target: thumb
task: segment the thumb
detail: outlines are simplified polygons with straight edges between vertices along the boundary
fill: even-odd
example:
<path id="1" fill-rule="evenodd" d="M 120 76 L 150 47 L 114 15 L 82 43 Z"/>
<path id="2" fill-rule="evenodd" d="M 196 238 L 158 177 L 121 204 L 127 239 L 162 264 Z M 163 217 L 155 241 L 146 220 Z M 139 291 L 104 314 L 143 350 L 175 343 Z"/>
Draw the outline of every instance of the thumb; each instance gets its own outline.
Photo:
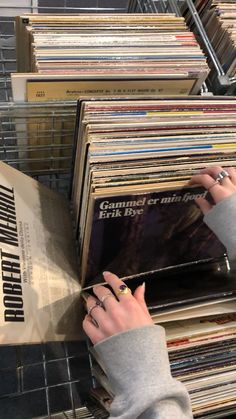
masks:
<path id="1" fill-rule="evenodd" d="M 148 309 L 146 304 L 144 294 L 145 296 L 145 283 L 144 281 L 142 285 L 137 287 L 133 294 L 134 297 L 139 304 L 143 310 L 144 312 L 149 314 Z"/>
<path id="2" fill-rule="evenodd" d="M 196 203 L 199 207 L 203 214 L 203 215 L 207 214 L 212 207 L 212 206 L 206 199 L 202 198 L 197 198 L 195 201 Z"/>

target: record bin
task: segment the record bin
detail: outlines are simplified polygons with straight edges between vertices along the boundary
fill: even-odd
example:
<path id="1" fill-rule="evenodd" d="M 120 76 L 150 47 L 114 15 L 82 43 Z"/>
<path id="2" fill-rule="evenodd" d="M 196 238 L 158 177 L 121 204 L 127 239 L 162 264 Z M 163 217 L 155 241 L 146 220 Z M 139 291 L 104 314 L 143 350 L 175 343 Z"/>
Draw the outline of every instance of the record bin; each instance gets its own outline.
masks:
<path id="1" fill-rule="evenodd" d="M 184 10 L 190 13 L 193 24 L 190 28 L 195 34 L 200 44 L 207 55 L 209 64 L 211 69 L 211 72 L 207 80 L 207 89 L 203 85 L 202 93 L 209 91 L 216 95 L 236 95 L 236 81 L 235 77 L 229 78 L 226 74 L 208 37 L 203 25 L 200 17 L 194 5 L 193 0 L 138 0 L 133 2 L 132 7 L 132 12 L 143 13 L 155 13 L 166 12 L 175 13 L 180 16 L 184 15 Z"/>

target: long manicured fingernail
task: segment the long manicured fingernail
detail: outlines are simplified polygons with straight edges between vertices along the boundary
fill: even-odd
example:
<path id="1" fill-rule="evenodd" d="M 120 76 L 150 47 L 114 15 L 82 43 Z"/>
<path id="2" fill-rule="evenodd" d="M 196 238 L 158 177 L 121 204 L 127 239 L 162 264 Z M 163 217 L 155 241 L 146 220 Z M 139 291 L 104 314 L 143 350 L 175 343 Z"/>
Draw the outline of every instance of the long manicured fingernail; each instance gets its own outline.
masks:
<path id="1" fill-rule="evenodd" d="M 109 275 L 113 274 L 109 271 L 104 271 L 103 274 L 103 276 Z"/>
<path id="2" fill-rule="evenodd" d="M 144 293 L 145 293 L 146 285 L 144 281 L 141 286 L 142 286 L 143 292 Z"/>

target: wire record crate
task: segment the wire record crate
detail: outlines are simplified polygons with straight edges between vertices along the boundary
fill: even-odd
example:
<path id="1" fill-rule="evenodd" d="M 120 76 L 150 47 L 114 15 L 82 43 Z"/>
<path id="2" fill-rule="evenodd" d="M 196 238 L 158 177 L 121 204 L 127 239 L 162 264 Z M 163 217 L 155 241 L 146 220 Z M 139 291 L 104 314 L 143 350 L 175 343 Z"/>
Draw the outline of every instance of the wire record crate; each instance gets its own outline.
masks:
<path id="1" fill-rule="evenodd" d="M 171 12 L 181 15 L 182 0 L 22 0 L 1 0 L 0 5 L 0 159 L 32 176 L 56 191 L 68 196 L 72 172 L 73 139 L 76 108 L 76 103 L 72 102 L 56 103 L 24 103 L 16 104 L 12 102 L 10 79 L 10 73 L 16 72 L 16 59 L 14 25 L 15 16 L 25 13 L 132 13 L 144 13 Z M 33 345 L 9 346 L 0 346 L 0 415 L 1 419 L 60 418 L 81 418 L 90 417 L 103 418 L 107 416 L 100 408 L 88 405 L 89 411 L 85 405 L 91 384 L 90 363 L 86 341 L 69 343 L 62 342 Z M 197 26 L 201 36 L 205 39 L 204 32 L 196 16 Z M 222 70 L 216 65 L 217 76 L 223 76 Z M 189 7 L 193 7 L 191 0 L 186 0 Z M 211 54 L 210 58 L 215 62 L 215 56 Z M 202 90 L 207 92 L 207 87 L 203 86 Z M 228 89 L 233 87 L 228 83 Z"/>

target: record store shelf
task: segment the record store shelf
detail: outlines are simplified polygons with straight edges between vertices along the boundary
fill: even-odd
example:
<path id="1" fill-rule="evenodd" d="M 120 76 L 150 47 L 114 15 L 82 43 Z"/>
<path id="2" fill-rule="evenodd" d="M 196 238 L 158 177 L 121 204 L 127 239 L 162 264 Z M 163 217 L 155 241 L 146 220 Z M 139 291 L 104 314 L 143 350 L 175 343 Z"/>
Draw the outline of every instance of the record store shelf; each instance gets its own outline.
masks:
<path id="1" fill-rule="evenodd" d="M 143 13 L 162 13 L 168 12 L 175 13 L 182 17 L 184 9 L 190 12 L 191 17 L 194 23 L 192 29 L 194 32 L 208 59 L 209 65 L 212 70 L 208 78 L 208 89 L 216 95 L 236 95 L 236 78 L 230 78 L 226 75 L 214 49 L 207 35 L 201 20 L 192 0 L 138 0 L 134 2 L 132 12 Z M 203 93 L 207 91 L 203 85 Z"/>
<path id="2" fill-rule="evenodd" d="M 184 13 L 181 12 L 187 7 L 191 15 L 194 22 L 193 29 L 208 58 L 210 66 L 212 69 L 208 82 L 209 90 L 218 95 L 234 95 L 236 91 L 236 82 L 235 78 L 230 78 L 226 75 L 218 58 L 205 31 L 199 16 L 194 5 L 193 0 L 86 0 L 56 0 L 22 0 L 20 3 L 14 0 L 10 0 L 9 4 L 0 4 L 0 101 L 11 101 L 10 73 L 16 71 L 15 43 L 14 28 L 14 17 L 20 14 L 33 12 L 38 13 L 125 13 L 129 12 L 134 13 L 165 13 L 170 12 L 180 16 Z M 203 85 L 202 93 L 207 92 L 207 88 Z"/>

